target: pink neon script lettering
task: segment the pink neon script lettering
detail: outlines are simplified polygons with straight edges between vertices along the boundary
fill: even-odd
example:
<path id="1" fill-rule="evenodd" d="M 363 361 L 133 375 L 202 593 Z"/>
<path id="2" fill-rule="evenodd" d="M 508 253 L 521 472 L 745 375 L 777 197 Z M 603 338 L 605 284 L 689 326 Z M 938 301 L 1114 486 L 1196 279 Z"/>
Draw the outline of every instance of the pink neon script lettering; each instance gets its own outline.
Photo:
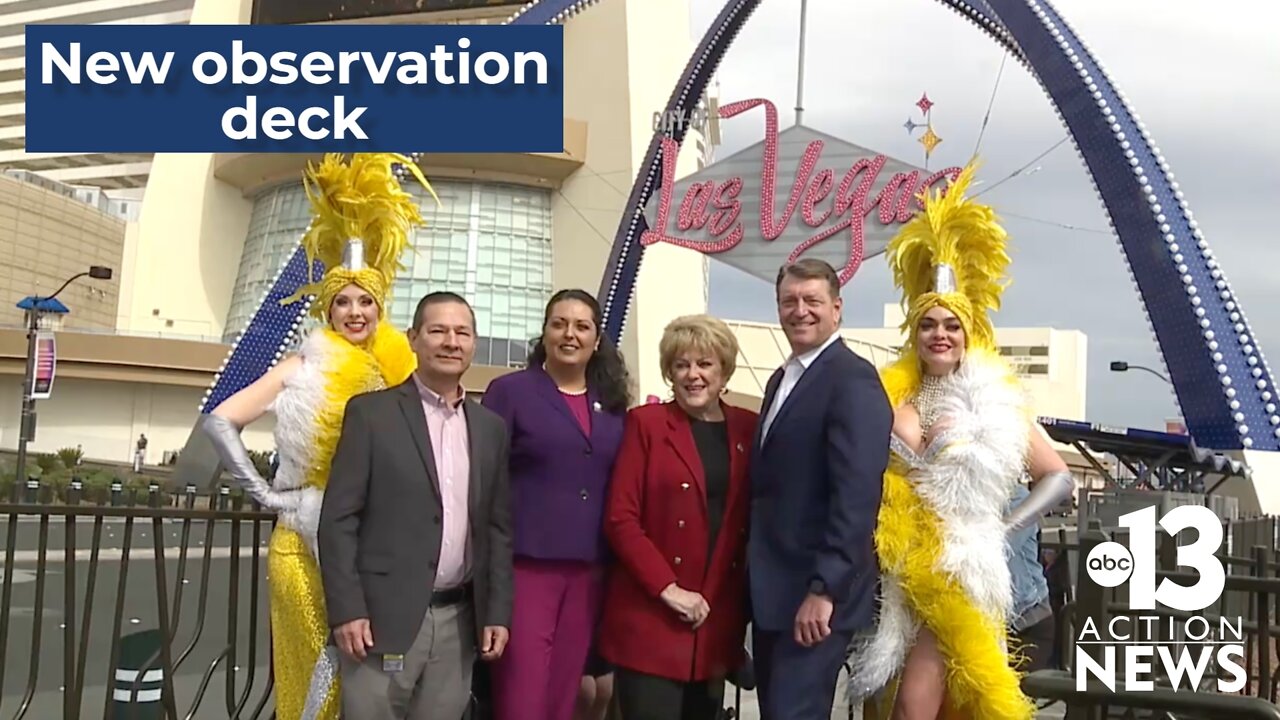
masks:
<path id="1" fill-rule="evenodd" d="M 821 140 L 811 141 L 802 154 L 784 206 L 777 208 L 778 124 L 776 107 L 765 99 L 751 99 L 720 107 L 719 115 L 726 119 L 763 105 L 765 114 L 765 138 L 759 185 L 760 201 L 758 228 L 760 237 L 769 243 L 779 238 L 791 224 L 798 206 L 802 223 L 816 231 L 792 250 L 787 262 L 794 261 L 812 246 L 849 229 L 850 249 L 844 266 L 839 270 L 841 283 L 849 282 L 863 261 L 867 218 L 877 210 L 876 219 L 883 225 L 907 222 L 922 206 L 919 198 L 942 179 L 954 180 L 962 170 L 958 166 L 941 170 L 922 180 L 919 172 L 896 173 L 872 199 L 871 192 L 889 159 L 883 155 L 858 160 L 844 172 L 837 185 L 834 169 L 818 169 L 824 144 Z M 710 254 L 722 253 L 737 246 L 746 235 L 739 197 L 745 184 L 742 177 L 694 182 L 676 205 L 674 201 L 675 163 L 680 145 L 669 136 L 661 142 L 661 185 L 656 225 L 641 235 L 642 245 L 664 242 Z M 697 231 L 706 233 L 708 240 L 691 240 L 667 234 L 675 210 L 675 229 L 682 233 Z"/>

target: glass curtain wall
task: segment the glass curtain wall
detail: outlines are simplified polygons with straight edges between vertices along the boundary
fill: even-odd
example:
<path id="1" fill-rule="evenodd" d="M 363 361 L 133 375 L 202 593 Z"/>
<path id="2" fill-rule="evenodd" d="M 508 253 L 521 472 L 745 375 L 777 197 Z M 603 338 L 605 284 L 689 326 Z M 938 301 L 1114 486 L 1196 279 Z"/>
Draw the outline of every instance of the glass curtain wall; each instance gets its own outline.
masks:
<path id="1" fill-rule="evenodd" d="M 476 310 L 479 339 L 475 362 L 483 365 L 519 366 L 527 355 L 527 341 L 539 333 L 544 305 L 552 293 L 551 195 L 549 190 L 501 184 L 439 180 L 432 183 L 441 204 L 416 185 L 405 186 L 417 199 L 427 226 L 416 230 L 410 247 L 400 259 L 405 268 L 398 274 L 389 306 L 389 321 L 400 330 L 409 327 L 417 301 L 428 292 L 447 290 L 464 296 Z M 310 219 L 308 203 L 300 182 L 269 189 L 256 196 L 223 339 L 229 343 L 242 331 L 276 273 L 298 242 Z"/>

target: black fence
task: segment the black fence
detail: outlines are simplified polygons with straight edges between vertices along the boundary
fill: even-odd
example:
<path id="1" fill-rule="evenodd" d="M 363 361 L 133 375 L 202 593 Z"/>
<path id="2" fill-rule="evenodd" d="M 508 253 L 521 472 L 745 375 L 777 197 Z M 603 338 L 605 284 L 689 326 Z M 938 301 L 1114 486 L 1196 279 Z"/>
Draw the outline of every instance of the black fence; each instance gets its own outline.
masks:
<path id="1" fill-rule="evenodd" d="M 204 495 L 191 485 L 175 493 L 156 483 L 146 488 L 118 483 L 88 490 L 76 479 L 64 488 L 30 482 L 16 488 L 0 507 L 3 573 L 0 585 L 0 716 L 15 718 L 274 718 L 266 557 L 275 515 L 254 508 L 226 485 Z M 1023 685 L 1030 695 L 1063 707 L 1069 720 L 1111 717 L 1210 718 L 1276 718 L 1280 674 L 1276 622 L 1280 614 L 1280 524 L 1275 517 L 1226 522 L 1219 557 L 1228 569 L 1224 597 L 1204 615 L 1242 618 L 1247 684 L 1238 694 L 1218 694 L 1210 676 L 1196 694 L 1159 688 L 1167 677 L 1153 677 L 1158 689 L 1150 692 L 1113 692 L 1096 682 L 1077 690 L 1074 673 L 1077 631 L 1088 618 L 1100 628 L 1117 615 L 1132 614 L 1125 587 L 1102 588 L 1078 570 L 1080 561 L 1097 544 L 1112 538 L 1097 523 L 1077 537 L 1074 530 L 1045 531 L 1042 545 L 1060 556 L 1049 572 L 1059 595 L 1057 618 L 1062 669 L 1027 675 Z M 1149 639 L 1178 646 L 1195 644 L 1185 636 L 1187 613 L 1160 609 L 1141 613 L 1171 619 Z M 1173 539 L 1157 545 L 1157 577 L 1189 585 L 1198 575 L 1178 570 Z M 733 686 L 727 688 L 727 717 L 738 717 L 745 700 Z"/>
<path id="2" fill-rule="evenodd" d="M 30 482 L 14 489 L 10 502 L 0 505 L 0 520 L 4 521 L 3 582 L 0 586 L 0 714 L 14 718 L 273 718 L 265 556 L 274 515 L 249 508 L 226 487 L 202 497 L 192 485 L 175 495 L 154 484 L 143 493 L 117 482 L 87 497 L 81 482 L 74 480 L 63 490 Z"/>

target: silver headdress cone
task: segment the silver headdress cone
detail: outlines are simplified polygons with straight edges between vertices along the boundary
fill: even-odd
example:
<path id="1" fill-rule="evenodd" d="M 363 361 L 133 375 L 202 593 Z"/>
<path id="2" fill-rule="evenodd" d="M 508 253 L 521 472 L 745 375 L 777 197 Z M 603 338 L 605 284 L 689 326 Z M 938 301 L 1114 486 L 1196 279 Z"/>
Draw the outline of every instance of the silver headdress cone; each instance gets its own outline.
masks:
<path id="1" fill-rule="evenodd" d="M 345 268 L 352 271 L 359 271 L 365 268 L 364 248 L 363 241 L 358 238 L 352 238 L 347 240 L 343 253 L 342 263 Z"/>
<path id="2" fill-rule="evenodd" d="M 954 270 L 948 264 L 940 264 L 935 267 L 934 290 L 936 293 L 943 294 L 955 292 L 957 284 Z"/>

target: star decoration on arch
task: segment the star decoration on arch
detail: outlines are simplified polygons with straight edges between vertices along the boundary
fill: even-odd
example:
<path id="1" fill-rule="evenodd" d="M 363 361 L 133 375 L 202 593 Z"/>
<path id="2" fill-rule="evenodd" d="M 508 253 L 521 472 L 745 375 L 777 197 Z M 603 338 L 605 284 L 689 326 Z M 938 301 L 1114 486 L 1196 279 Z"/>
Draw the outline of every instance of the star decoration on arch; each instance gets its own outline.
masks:
<path id="1" fill-rule="evenodd" d="M 927 159 L 936 147 L 943 141 L 934 131 L 931 124 L 922 136 L 917 140 L 924 146 L 926 154 Z"/>
<path id="2" fill-rule="evenodd" d="M 915 105 L 924 117 L 924 123 L 919 123 L 909 117 L 903 126 L 909 135 L 913 135 L 917 129 L 924 128 L 925 132 L 917 140 L 924 148 L 926 169 L 932 153 L 943 140 L 935 131 L 932 124 L 932 110 L 936 103 L 931 100 L 925 91 Z"/>

